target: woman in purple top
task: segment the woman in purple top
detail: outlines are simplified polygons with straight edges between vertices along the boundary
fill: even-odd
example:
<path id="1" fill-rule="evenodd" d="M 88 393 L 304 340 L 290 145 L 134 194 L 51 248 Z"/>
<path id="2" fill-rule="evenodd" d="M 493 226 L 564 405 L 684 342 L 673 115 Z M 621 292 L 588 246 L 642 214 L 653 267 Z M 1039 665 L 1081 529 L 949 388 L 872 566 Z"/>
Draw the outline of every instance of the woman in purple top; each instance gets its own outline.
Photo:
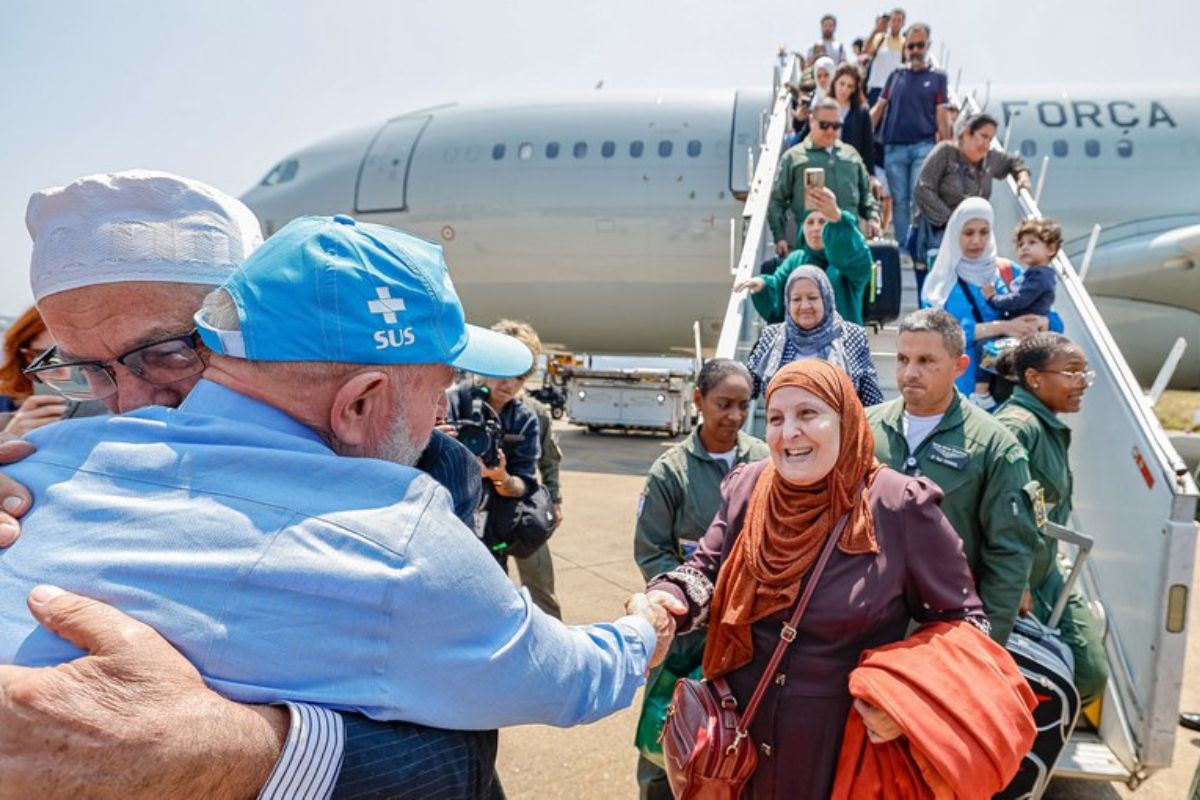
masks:
<path id="1" fill-rule="evenodd" d="M 921 622 L 967 620 L 987 631 L 986 621 L 958 537 L 939 509 L 940 489 L 925 479 L 906 476 L 879 465 L 873 457 L 873 438 L 862 407 L 845 373 L 824 361 L 811 359 L 786 365 L 767 389 L 769 460 L 737 467 L 722 484 L 722 506 L 694 554 L 681 566 L 650 581 L 648 595 L 674 615 L 679 632 L 708 627 L 704 664 L 705 678 L 725 677 L 743 709 L 780 639 L 781 624 L 789 619 L 818 552 L 844 513 L 848 518 L 782 664 L 749 731 L 758 751 L 758 765 L 743 797 L 799 800 L 829 797 L 846 722 L 852 707 L 847 678 L 865 650 L 904 639 L 911 619 Z M 884 712 L 855 702 L 874 742 L 899 737 L 900 729 Z"/>

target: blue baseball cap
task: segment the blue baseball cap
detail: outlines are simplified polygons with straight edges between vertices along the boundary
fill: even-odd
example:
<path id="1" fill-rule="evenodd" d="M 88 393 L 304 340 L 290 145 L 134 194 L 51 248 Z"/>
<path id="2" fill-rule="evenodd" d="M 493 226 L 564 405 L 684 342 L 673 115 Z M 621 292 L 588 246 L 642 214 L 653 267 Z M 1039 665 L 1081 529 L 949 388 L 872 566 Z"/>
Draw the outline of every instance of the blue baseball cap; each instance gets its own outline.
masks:
<path id="1" fill-rule="evenodd" d="M 467 324 L 448 272 L 441 247 L 392 228 L 339 215 L 332 217 L 305 216 L 289 223 L 253 252 L 222 286 L 237 306 L 241 331 L 219 330 L 200 311 L 194 316 L 201 339 L 213 352 L 232 357 L 268 361 L 320 361 L 368 364 L 448 364 L 468 372 L 493 377 L 514 377 L 526 374 L 534 364 L 532 352 L 515 338 Z"/>

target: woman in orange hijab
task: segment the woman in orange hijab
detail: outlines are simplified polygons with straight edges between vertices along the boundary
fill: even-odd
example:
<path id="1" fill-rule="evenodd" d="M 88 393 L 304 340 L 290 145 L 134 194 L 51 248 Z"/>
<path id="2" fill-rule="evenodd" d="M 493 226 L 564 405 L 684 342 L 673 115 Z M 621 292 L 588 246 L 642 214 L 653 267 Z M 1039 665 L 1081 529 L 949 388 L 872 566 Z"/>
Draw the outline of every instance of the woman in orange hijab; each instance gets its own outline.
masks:
<path id="1" fill-rule="evenodd" d="M 863 652 L 904 638 L 911 618 L 921 623 L 967 620 L 986 631 L 987 623 L 957 536 L 938 508 L 942 493 L 933 483 L 882 467 L 873 458 L 873 437 L 852 384 L 843 371 L 823 360 L 811 359 L 790 363 L 775 375 L 766 393 L 769 460 L 739 467 L 722 484 L 722 507 L 692 557 L 684 565 L 649 582 L 650 597 L 673 614 L 680 632 L 709 627 L 703 666 L 705 678 L 725 677 L 743 709 L 761 677 L 821 550 L 843 513 L 849 516 L 784 660 L 749 731 L 758 749 L 758 765 L 744 797 L 824 800 L 830 795 L 851 705 L 860 713 L 872 743 L 899 737 L 901 728 L 881 710 L 851 699 L 847 680 Z"/>

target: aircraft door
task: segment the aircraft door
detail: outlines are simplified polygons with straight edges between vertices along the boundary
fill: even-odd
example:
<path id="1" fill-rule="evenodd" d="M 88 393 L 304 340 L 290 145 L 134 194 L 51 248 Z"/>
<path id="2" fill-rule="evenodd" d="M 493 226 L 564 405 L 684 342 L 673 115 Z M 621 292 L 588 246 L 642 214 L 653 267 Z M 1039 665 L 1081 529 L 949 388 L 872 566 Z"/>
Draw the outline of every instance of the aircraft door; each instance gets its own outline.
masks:
<path id="1" fill-rule="evenodd" d="M 430 120 L 430 115 L 390 120 L 380 131 L 370 145 L 360 167 L 357 183 L 355 207 L 357 213 L 408 211 L 407 179 L 416 145 Z"/>
<path id="2" fill-rule="evenodd" d="M 739 90 L 736 94 L 734 104 L 730 159 L 729 184 L 730 191 L 736 196 L 743 197 L 748 193 L 752 176 L 748 171 L 748 150 L 757 159 L 763 132 L 764 114 L 770 111 L 771 93 L 767 90 Z"/>

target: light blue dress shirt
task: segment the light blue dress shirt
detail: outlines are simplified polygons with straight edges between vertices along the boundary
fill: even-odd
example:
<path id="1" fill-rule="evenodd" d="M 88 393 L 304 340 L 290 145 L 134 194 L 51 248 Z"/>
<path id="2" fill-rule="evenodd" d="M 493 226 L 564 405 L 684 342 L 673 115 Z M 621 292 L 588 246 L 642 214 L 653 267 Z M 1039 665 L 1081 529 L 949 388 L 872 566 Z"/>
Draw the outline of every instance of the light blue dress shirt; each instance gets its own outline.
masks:
<path id="1" fill-rule="evenodd" d="M 486 729 L 531 722 L 565 726 L 594 721 L 631 703 L 655 644 L 654 629 L 640 617 L 625 617 L 614 623 L 569 627 L 537 610 L 524 591 L 518 592 L 470 530 L 454 517 L 446 489 L 415 469 L 371 459 L 338 457 L 309 429 L 276 409 L 211 382 L 201 381 L 178 410 L 150 407 L 120 416 L 64 421 L 29 435 L 38 452 L 4 471 L 30 488 L 36 501 L 17 544 L 0 553 L 0 663 L 45 666 L 78 657 L 80 650 L 35 624 L 24 598 L 37 583 L 49 583 L 114 604 L 159 631 L 193 662 L 213 689 L 236 701 L 259 703 L 293 700 L 447 728 Z"/>

